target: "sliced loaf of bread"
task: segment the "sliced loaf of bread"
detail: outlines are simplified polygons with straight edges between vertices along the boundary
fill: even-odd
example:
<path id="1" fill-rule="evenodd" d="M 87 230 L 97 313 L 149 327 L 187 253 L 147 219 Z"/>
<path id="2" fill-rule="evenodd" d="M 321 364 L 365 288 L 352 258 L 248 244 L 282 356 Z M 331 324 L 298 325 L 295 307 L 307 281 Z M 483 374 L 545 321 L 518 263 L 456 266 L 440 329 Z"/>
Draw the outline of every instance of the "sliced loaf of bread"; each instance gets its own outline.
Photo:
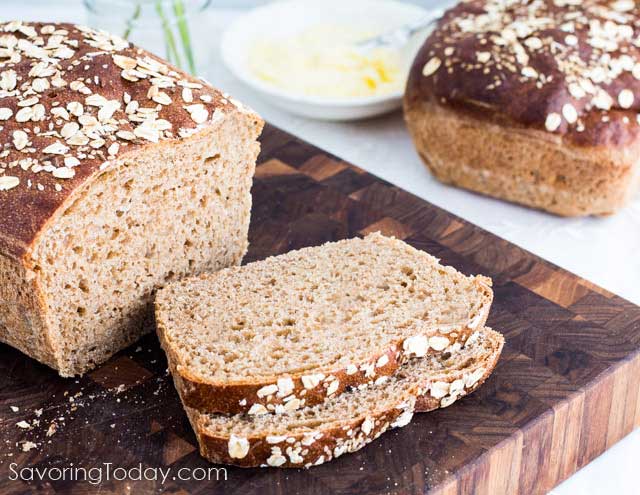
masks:
<path id="1" fill-rule="evenodd" d="M 339 395 L 346 390 L 391 375 L 409 358 L 455 350 L 477 329 L 484 326 L 492 300 L 491 280 L 481 276 L 468 277 L 447 266 L 440 265 L 436 258 L 401 241 L 374 233 L 363 239 L 356 238 L 303 249 L 254 263 L 172 283 L 158 292 L 155 303 L 157 330 L 171 369 L 180 385 L 181 398 L 186 406 L 204 411 L 231 414 L 247 412 L 253 414 L 290 411 L 321 403 L 328 397 Z"/>
<path id="2" fill-rule="evenodd" d="M 483 383 L 496 366 L 504 341 L 502 335 L 486 327 L 474 333 L 464 347 L 441 355 L 430 355 L 422 359 L 414 359 L 400 368 L 393 376 L 328 399 L 322 404 L 279 415 L 269 414 L 254 416 L 243 414 L 232 416 L 203 413 L 191 408 L 185 408 L 199 442 L 201 455 L 212 462 L 238 465 L 242 467 L 309 467 L 321 464 L 346 453 L 358 450 L 391 428 L 404 426 L 410 422 L 414 412 L 426 411 L 449 406 L 459 398 L 472 392 Z"/>
<path id="3" fill-rule="evenodd" d="M 239 264 L 246 251 L 252 199 L 251 188 L 263 122 L 255 113 L 208 84 L 115 35 L 78 25 L 11 21 L 0 23 L 0 255 L 0 340 L 69 377 L 86 373 L 152 329 L 154 291 L 170 281 Z"/>

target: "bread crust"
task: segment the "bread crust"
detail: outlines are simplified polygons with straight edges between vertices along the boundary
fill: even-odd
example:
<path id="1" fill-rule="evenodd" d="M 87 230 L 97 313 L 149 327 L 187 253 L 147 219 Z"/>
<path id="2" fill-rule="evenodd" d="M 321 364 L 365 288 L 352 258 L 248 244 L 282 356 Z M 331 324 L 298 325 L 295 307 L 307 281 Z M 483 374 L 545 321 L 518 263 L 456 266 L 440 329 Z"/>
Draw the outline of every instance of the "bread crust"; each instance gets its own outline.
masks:
<path id="1" fill-rule="evenodd" d="M 621 150 L 602 147 L 590 148 L 574 144 L 561 137 L 531 128 L 511 127 L 478 117 L 473 113 L 429 100 L 405 104 L 405 118 L 419 155 L 430 170 L 440 181 L 506 200 L 565 216 L 604 215 L 613 213 L 626 205 L 640 189 L 640 165 L 634 157 L 640 153 L 640 139 Z"/>
<path id="2" fill-rule="evenodd" d="M 0 286 L 0 298 L 2 302 L 0 306 L 0 341 L 10 345 L 44 363 L 55 368 L 58 364 L 55 355 L 55 348 L 48 330 L 47 309 L 40 282 L 37 274 L 14 259 L 0 254 L 0 273 L 2 274 Z"/>
<path id="3" fill-rule="evenodd" d="M 226 437 L 208 435 L 204 430 L 202 417 L 196 410 L 186 408 L 187 414 L 198 439 L 201 456 L 211 462 L 227 464 L 248 468 L 255 467 L 307 468 L 327 462 L 343 454 L 356 451 L 373 441 L 390 428 L 404 426 L 410 421 L 415 405 L 415 397 L 408 403 L 398 403 L 396 408 L 373 415 L 369 419 L 374 422 L 373 428 L 367 434 L 362 427 L 365 419 L 358 419 L 342 422 L 340 426 L 332 427 L 316 431 L 313 435 L 292 435 L 274 443 L 267 442 L 267 437 L 258 437 L 246 439 L 250 447 L 248 454 L 242 458 L 231 457 L 229 448 L 230 438 Z M 286 453 L 288 448 L 299 450 L 300 462 L 292 462 L 292 457 Z M 273 448 L 278 448 L 281 454 L 279 456 Z"/>
<path id="4" fill-rule="evenodd" d="M 353 367 L 316 370 L 311 374 L 319 378 L 313 387 L 305 386 L 305 377 L 308 373 L 289 374 L 285 376 L 276 376 L 250 382 L 222 383 L 206 382 L 190 373 L 188 369 L 180 364 L 179 356 L 169 339 L 167 330 L 162 322 L 156 318 L 156 327 L 160 342 L 167 356 L 170 368 L 176 381 L 176 387 L 185 406 L 202 411 L 227 414 L 277 412 L 289 411 L 322 403 L 329 396 L 337 396 L 352 388 L 365 384 L 372 383 L 384 376 L 392 376 L 411 355 L 405 348 L 404 341 L 398 341 L 391 347 L 371 357 L 366 363 L 352 363 Z M 436 351 L 429 349 L 430 353 L 439 352 L 444 353 L 453 346 L 460 346 L 478 329 L 485 325 L 493 299 L 493 293 L 490 288 L 491 280 L 482 276 L 476 276 L 474 282 L 483 295 L 482 307 L 469 324 L 451 332 L 446 333 L 429 329 L 422 335 L 429 337 L 443 337 L 449 340 L 447 347 Z M 265 387 L 278 388 L 278 379 L 291 378 L 294 387 L 285 397 L 274 392 L 264 395 Z M 160 311 L 156 303 L 156 314 Z"/>
<path id="5" fill-rule="evenodd" d="M 503 336 L 487 328 L 492 344 L 492 352 L 482 366 L 474 368 L 483 372 L 472 383 L 464 384 L 453 392 L 453 383 L 462 381 L 465 374 L 463 370 L 456 370 L 449 373 L 441 373 L 425 378 L 424 382 L 416 385 L 409 395 L 401 398 L 395 408 L 362 418 L 348 418 L 340 422 L 340 426 L 321 426 L 303 435 L 291 435 L 269 442 L 266 436 L 255 436 L 240 440 L 246 441 L 246 451 L 242 457 L 231 457 L 230 450 L 231 437 L 212 435 L 206 431 L 205 418 L 200 411 L 186 407 L 186 412 L 198 439 L 201 455 L 210 462 L 236 465 L 240 467 L 258 467 L 307 468 L 325 463 L 345 453 L 358 450 L 374 440 L 390 428 L 406 426 L 415 412 L 428 412 L 439 408 L 448 407 L 459 399 L 473 392 L 484 383 L 494 370 L 500 356 L 504 343 Z M 434 383 L 449 385 L 449 392 L 435 397 L 432 393 Z M 274 446 L 279 449 L 278 463 L 274 465 Z M 292 462 L 292 456 L 286 453 L 288 448 L 295 450 L 293 458 L 300 462 Z M 305 436 L 313 440 L 304 442 Z"/>
<path id="6" fill-rule="evenodd" d="M 469 386 L 465 385 L 458 393 L 452 392 L 451 386 L 456 380 L 460 380 L 463 373 L 459 372 L 451 375 L 441 375 L 430 377 L 425 388 L 426 392 L 418 395 L 416 399 L 415 412 L 430 412 L 442 408 L 448 407 L 459 399 L 472 393 L 485 383 L 496 367 L 500 357 L 504 344 L 504 337 L 496 332 L 491 331 L 493 342 L 495 346 L 492 353 L 484 364 L 484 371 L 479 379 Z M 436 397 L 432 394 L 433 385 L 437 383 L 449 383 L 449 390 L 445 395 Z"/>
<path id="7" fill-rule="evenodd" d="M 68 107 L 72 102 L 82 105 L 82 117 L 97 116 L 100 107 L 87 99 L 93 96 L 120 103 L 110 120 L 119 124 L 118 131 L 135 132 L 137 123 L 126 110 L 126 100 L 139 102 L 141 107 L 159 107 L 157 118 L 170 123 L 170 134 L 160 134 L 159 141 L 182 141 L 179 131 L 197 132 L 197 128 L 216 124 L 211 119 L 226 113 L 245 112 L 260 129 L 263 123 L 256 114 L 206 83 L 168 64 L 160 58 L 117 37 L 104 35 L 90 29 L 71 24 L 25 23 L 14 21 L 0 24 L 0 34 L 35 44 L 40 37 L 46 44 L 51 37 L 63 37 L 62 47 L 73 51 L 45 69 L 58 72 L 65 85 L 53 86 L 54 74 L 46 90 L 38 92 L 30 88 L 22 92 L 21 83 L 30 83 L 35 79 L 48 79 L 33 72 L 33 67 L 40 59 L 15 50 L 19 61 L 3 61 L 2 73 L 14 72 L 19 83 L 12 91 L 3 90 L 1 107 L 11 112 L 12 116 L 2 122 L 0 134 L 6 143 L 15 143 L 15 131 L 25 131 L 31 142 L 27 147 L 10 146 L 2 158 L 3 166 L 9 165 L 5 175 L 18 178 L 18 186 L 0 192 L 0 253 L 18 260 L 26 260 L 37 239 L 56 215 L 74 201 L 78 190 L 93 180 L 116 158 L 123 158 L 128 152 L 158 144 L 140 136 L 124 139 L 114 135 L 114 140 L 106 140 L 101 147 L 85 145 L 75 146 L 60 134 L 65 123 L 75 123 L 76 117 Z M 117 57 L 155 61 L 167 70 L 167 75 L 183 84 L 193 86 L 191 103 L 202 105 L 208 116 L 199 124 L 195 121 L 180 93 L 183 87 L 178 84 L 161 90 L 170 94 L 170 104 L 159 104 L 149 96 L 153 77 L 146 76 L 134 81 L 118 63 L 122 64 Z M 35 96 L 45 112 L 41 119 L 18 120 L 17 115 L 25 101 Z M 63 167 L 63 157 L 82 153 L 79 166 L 71 167 L 75 175 L 64 179 L 56 177 L 51 170 Z M 45 151 L 55 142 L 69 147 L 67 154 Z M 28 167 L 17 162 L 25 158 L 32 159 L 46 169 L 35 173 L 33 163 Z M 55 132 L 51 136 L 37 132 L 51 125 Z M 64 109 L 67 117 L 59 117 L 53 114 L 54 109 Z M 107 152 L 112 143 L 118 143 L 120 148 L 114 153 Z"/>
<path id="8" fill-rule="evenodd" d="M 411 69 L 404 100 L 405 117 L 420 156 L 439 180 L 489 195 L 566 216 L 610 214 L 623 207 L 640 188 L 640 174 L 637 157 L 640 150 L 640 50 L 635 41 L 640 33 L 640 8 L 636 5 L 592 0 L 559 3 L 552 0 L 536 2 L 500 2 L 496 0 L 470 0 L 459 4 L 447 11 L 416 57 Z"/>

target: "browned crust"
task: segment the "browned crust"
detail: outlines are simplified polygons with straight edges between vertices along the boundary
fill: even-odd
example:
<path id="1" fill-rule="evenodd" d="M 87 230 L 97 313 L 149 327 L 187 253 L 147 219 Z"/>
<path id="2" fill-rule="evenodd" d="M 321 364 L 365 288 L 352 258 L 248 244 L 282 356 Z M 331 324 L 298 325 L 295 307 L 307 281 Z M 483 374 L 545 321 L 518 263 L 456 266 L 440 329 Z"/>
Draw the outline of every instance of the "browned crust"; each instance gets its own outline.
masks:
<path id="1" fill-rule="evenodd" d="M 170 367 L 180 384 L 177 388 L 184 404 L 188 407 L 204 411 L 228 414 L 247 413 L 256 405 L 263 406 L 273 412 L 276 405 L 284 407 L 288 403 L 292 410 L 321 403 L 326 400 L 329 387 L 333 389 L 332 396 L 336 396 L 354 387 L 373 382 L 381 377 L 393 375 L 408 358 L 403 346 L 404 341 L 397 341 L 393 347 L 373 356 L 366 363 L 356 363 L 356 372 L 349 374 L 346 369 L 315 370 L 312 374 L 320 373 L 324 376 L 314 388 L 306 389 L 302 377 L 311 373 L 304 373 L 289 375 L 293 383 L 293 390 L 285 396 L 279 396 L 274 393 L 260 398 L 258 391 L 270 385 L 277 386 L 278 377 L 271 377 L 250 382 L 246 381 L 238 383 L 210 383 L 192 375 L 186 367 L 181 365 L 178 354 L 169 340 L 163 322 L 156 318 L 156 326 L 160 341 L 170 363 Z M 437 336 L 447 337 L 450 346 L 457 343 L 463 344 L 475 330 L 485 325 L 493 299 L 493 293 L 490 288 L 491 280 L 480 276 L 475 279 L 478 288 L 483 294 L 483 303 L 473 325 L 448 333 L 427 333 L 428 337 Z M 378 366 L 379 361 L 385 355 L 387 362 L 382 366 Z M 299 403 L 293 403 L 291 397 L 299 399 Z M 156 315 L 159 309 L 156 305 Z"/>
<path id="2" fill-rule="evenodd" d="M 589 22 L 611 22 L 599 14 L 605 8 L 611 8 L 614 3 L 597 0 L 585 0 L 574 5 L 561 6 L 553 0 L 537 2 L 541 10 L 532 9 L 533 2 L 503 2 L 498 8 L 492 0 L 468 0 L 447 11 L 416 57 L 411 69 L 406 91 L 406 102 L 409 107 L 423 100 L 434 100 L 453 109 L 471 112 L 476 118 L 514 128 L 546 130 L 545 122 L 550 113 L 561 115 L 564 104 L 572 104 L 579 118 L 575 124 L 564 119 L 553 133 L 564 137 L 567 143 L 586 147 L 599 146 L 624 147 L 639 140 L 640 132 L 637 116 L 640 106 L 640 82 L 628 69 L 604 83 L 594 82 L 596 88 L 605 91 L 611 98 L 610 108 L 601 109 L 594 105 L 591 94 L 578 98 L 568 88 L 576 79 L 575 75 L 590 79 L 589 73 L 564 62 L 579 58 L 587 64 L 598 63 L 602 53 L 616 60 L 627 55 L 637 64 L 640 60 L 640 49 L 634 42 L 640 33 L 640 9 L 637 4 L 629 11 L 612 13 L 612 17 L 635 33 L 627 40 L 616 39 L 613 48 L 602 51 L 594 47 Z M 506 31 L 514 32 L 514 24 L 526 24 L 530 17 L 550 19 L 549 24 L 516 38 L 522 58 L 517 60 L 514 42 L 506 41 Z M 494 14 L 492 26 L 460 29 L 458 23 L 461 19 L 469 25 L 486 13 L 487 8 L 504 13 L 503 17 Z M 624 88 L 635 93 L 635 100 L 629 108 L 621 108 L 617 97 Z M 422 70 L 434 57 L 442 62 L 439 68 L 426 77 Z M 522 70 L 533 69 L 539 77 L 524 77 Z M 532 37 L 542 41 L 538 47 L 527 43 Z M 569 45 L 566 40 L 570 33 L 576 43 Z M 561 28 L 568 23 L 573 27 L 573 31 Z M 613 29 L 604 35 L 616 36 Z M 500 44 L 494 41 L 503 35 Z M 608 72 L 607 62 L 601 65 Z M 562 69 L 565 65 L 574 69 Z"/>
<path id="3" fill-rule="evenodd" d="M 504 338 L 500 336 L 496 340 L 496 347 L 484 367 L 485 371 L 481 378 L 470 387 L 465 387 L 455 398 L 450 395 L 440 398 L 436 398 L 431 395 L 430 391 L 421 395 L 416 398 L 415 412 L 428 412 L 447 407 L 462 398 L 472 393 L 482 386 L 491 375 L 499 360 L 504 344 Z M 445 377 L 441 377 L 441 379 L 431 379 L 429 382 L 444 381 Z"/>
<path id="4" fill-rule="evenodd" d="M 310 467 L 324 463 L 344 453 L 358 450 L 378 437 L 392 426 L 404 411 L 404 416 L 397 426 L 403 426 L 407 424 L 414 412 L 426 412 L 451 405 L 459 399 L 473 392 L 484 383 L 494 370 L 500 356 L 504 343 L 503 337 L 496 332 L 487 329 L 491 336 L 494 346 L 493 351 L 487 361 L 483 363 L 484 373 L 475 383 L 452 395 L 436 398 L 431 395 L 430 388 L 434 381 L 445 381 L 452 383 L 464 373 L 458 372 L 448 376 L 442 375 L 430 377 L 425 385 L 416 384 L 416 391 L 418 395 L 409 400 L 404 398 L 397 403 L 405 408 L 380 412 L 367 418 L 353 418 L 343 422 L 339 427 L 334 426 L 312 432 L 320 437 L 309 445 L 301 445 L 302 435 L 293 435 L 276 443 L 268 443 L 265 436 L 250 437 L 246 439 L 249 447 L 245 457 L 235 458 L 229 455 L 229 437 L 209 435 L 206 431 L 205 420 L 201 412 L 190 408 L 185 408 L 190 422 L 196 434 L 200 447 L 200 454 L 211 462 L 235 465 L 241 467 L 274 467 L 291 468 Z M 303 458 L 303 462 L 293 463 L 285 449 L 290 446 L 307 449 L 300 453 Z M 282 453 L 284 462 L 276 467 L 266 461 L 273 454 L 272 447 L 279 447 Z M 362 426 L 366 419 L 375 420 L 372 430 L 367 433 L 362 431 Z"/>
<path id="5" fill-rule="evenodd" d="M 35 273 L 24 267 L 22 263 L 12 258 L 0 255 L 0 270 L 4 276 L 0 287 L 0 297 L 3 302 L 0 306 L 0 341 L 8 344 L 52 367 L 57 368 L 58 364 L 55 354 L 54 344 L 48 331 L 47 308 L 39 279 Z"/>
<path id="6" fill-rule="evenodd" d="M 405 115 L 408 127 L 421 158 L 439 180 L 485 194 L 566 216 L 609 214 L 623 207 L 640 188 L 640 169 L 636 158 L 640 152 L 640 138 L 623 149 L 602 147 L 590 148 L 574 145 L 562 137 L 541 131 L 497 124 L 489 120 L 478 118 L 473 114 L 428 100 L 405 105 Z"/>
<path id="7" fill-rule="evenodd" d="M 371 420 L 375 421 L 374 428 L 367 434 L 362 431 L 362 426 L 366 418 L 360 418 L 350 421 L 342 422 L 340 426 L 329 427 L 321 432 L 322 436 L 309 445 L 303 445 L 304 435 L 299 434 L 287 437 L 290 441 L 283 441 L 273 444 L 268 443 L 266 437 L 247 438 L 250 445 L 249 453 L 241 459 L 230 457 L 229 452 L 229 438 L 207 435 L 202 426 L 202 419 L 196 410 L 187 408 L 187 414 L 195 432 L 200 446 L 200 455 L 211 462 L 235 465 L 241 467 L 271 467 L 294 468 L 309 467 L 322 464 L 345 453 L 356 451 L 373 441 L 390 428 L 392 424 L 398 420 L 403 413 L 412 414 L 413 404 L 398 404 L 404 408 L 396 408 L 371 416 Z M 285 462 L 276 467 L 269 460 L 273 454 L 273 447 L 280 448 Z M 286 452 L 287 448 L 297 448 L 301 448 L 302 462 L 294 463 Z"/>
<path id="8" fill-rule="evenodd" d="M 23 96 L 4 96 L 1 106 L 13 111 L 13 117 L 3 121 L 1 134 L 5 142 L 10 143 L 15 130 L 26 130 L 31 138 L 33 152 L 25 153 L 9 146 L 9 154 L 2 158 L 2 163 L 7 164 L 26 157 L 48 161 L 56 167 L 62 166 L 62 155 L 43 154 L 43 149 L 61 138 L 37 135 L 35 128 L 45 129 L 52 122 L 51 109 L 55 106 L 63 108 L 70 102 L 81 102 L 84 107 L 84 115 L 97 116 L 98 108 L 84 103 L 87 96 L 70 87 L 70 82 L 82 79 L 93 94 L 123 103 L 112 117 L 120 123 L 120 130 L 131 131 L 135 128 L 125 113 L 123 98 L 126 93 L 143 106 L 157 105 L 146 96 L 152 84 L 148 78 L 133 82 L 122 78 L 122 68 L 115 64 L 112 55 L 117 54 L 133 58 L 148 57 L 165 65 L 181 80 L 202 84 L 202 88 L 192 90 L 194 103 L 202 104 L 208 112 L 209 119 L 203 126 L 211 125 L 210 119 L 216 109 L 226 113 L 245 112 L 253 118 L 257 127 L 262 124 L 258 116 L 243 108 L 236 102 L 206 83 L 171 66 L 161 59 L 133 45 L 113 52 L 105 52 L 84 42 L 84 34 L 77 26 L 70 24 L 26 23 L 21 25 L 33 29 L 47 41 L 50 35 L 40 33 L 45 25 L 68 31 L 68 40 L 80 42 L 73 56 L 58 64 L 68 85 L 60 88 L 52 87 L 38 94 L 39 102 L 45 108 L 45 119 L 40 121 L 17 122 L 15 115 L 20 108 L 17 104 Z M 101 165 L 110 160 L 107 149 L 113 142 L 109 140 L 92 156 L 81 159 L 80 165 L 74 168 L 75 174 L 72 178 L 61 180 L 46 172 L 35 173 L 17 166 L 7 168 L 6 174 L 20 179 L 19 186 L 0 192 L 0 253 L 15 259 L 24 259 L 27 264 L 30 250 L 56 213 L 64 209 L 78 197 L 78 190 L 92 181 L 100 172 Z M 187 110 L 181 96 L 182 86 L 161 89 L 172 98 L 173 104 L 159 106 L 158 118 L 170 122 L 173 136 L 162 143 L 168 145 L 179 140 L 177 136 L 180 129 L 195 129 L 197 125 Z M 28 73 L 36 61 L 24 55 L 21 62 L 16 63 L 4 61 L 0 70 L 15 70 L 20 84 L 34 79 Z M 154 145 L 142 138 L 130 141 L 117 138 L 122 149 L 113 157 L 121 158 L 131 151 Z M 19 31 L 7 33 L 23 39 L 28 37 Z M 65 121 L 58 119 L 54 129 L 59 130 Z M 12 23 L 1 23 L 1 31 Z M 44 190 L 37 189 L 36 184 L 40 184 Z M 26 187 L 30 180 L 34 187 Z"/>

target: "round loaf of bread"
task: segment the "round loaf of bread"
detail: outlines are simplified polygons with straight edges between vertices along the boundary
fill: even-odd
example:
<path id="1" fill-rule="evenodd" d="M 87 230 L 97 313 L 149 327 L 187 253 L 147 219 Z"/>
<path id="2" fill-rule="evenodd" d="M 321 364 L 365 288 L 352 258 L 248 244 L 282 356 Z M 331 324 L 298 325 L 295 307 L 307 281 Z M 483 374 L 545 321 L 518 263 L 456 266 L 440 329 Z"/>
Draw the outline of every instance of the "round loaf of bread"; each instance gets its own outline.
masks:
<path id="1" fill-rule="evenodd" d="M 633 0 L 536 0 L 532 1 L 472 0 L 460 3 L 445 14 L 416 57 L 409 76 L 405 99 L 405 118 L 420 155 L 434 175 L 444 182 L 562 215 L 608 215 L 623 206 L 639 189 L 640 116 L 640 7 Z"/>

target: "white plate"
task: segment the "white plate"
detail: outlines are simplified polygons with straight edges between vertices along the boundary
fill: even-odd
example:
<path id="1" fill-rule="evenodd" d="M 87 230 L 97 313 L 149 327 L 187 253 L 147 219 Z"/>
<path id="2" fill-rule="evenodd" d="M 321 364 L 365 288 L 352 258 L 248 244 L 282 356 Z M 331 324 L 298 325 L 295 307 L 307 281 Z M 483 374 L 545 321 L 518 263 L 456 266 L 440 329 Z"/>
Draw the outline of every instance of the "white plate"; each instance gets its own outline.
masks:
<path id="1" fill-rule="evenodd" d="M 295 114 L 322 120 L 355 120 L 382 114 L 400 107 L 404 91 L 378 96 L 351 98 L 327 98 L 288 93 L 266 83 L 254 76 L 248 67 L 248 56 L 251 47 L 256 40 L 262 38 L 289 38 L 314 25 L 326 23 L 352 23 L 360 26 L 364 22 L 366 27 L 377 28 L 382 32 L 395 28 L 425 15 L 428 11 L 417 6 L 393 0 L 286 0 L 257 8 L 241 16 L 233 22 L 223 35 L 221 47 L 223 61 L 233 74 L 272 103 Z M 403 50 L 404 62 L 407 71 L 423 39 L 416 39 Z"/>

